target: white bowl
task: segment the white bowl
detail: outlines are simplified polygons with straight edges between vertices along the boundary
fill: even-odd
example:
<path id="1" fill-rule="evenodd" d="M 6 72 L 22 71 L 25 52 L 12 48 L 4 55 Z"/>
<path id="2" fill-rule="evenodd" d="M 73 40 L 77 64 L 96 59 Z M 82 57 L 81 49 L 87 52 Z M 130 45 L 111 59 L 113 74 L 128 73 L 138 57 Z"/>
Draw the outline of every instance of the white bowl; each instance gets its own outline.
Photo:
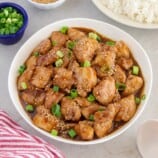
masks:
<path id="1" fill-rule="evenodd" d="M 44 10 L 56 8 L 57 7 L 63 4 L 66 0 L 57 0 L 56 2 L 48 3 L 49 4 L 38 3 L 34 1 L 30 0 L 27 1 L 30 3 L 34 6 L 40 9 L 46 9 Z"/>
<path id="2" fill-rule="evenodd" d="M 104 14 L 110 18 L 122 24 L 132 27 L 144 29 L 158 29 L 158 24 L 142 23 L 137 22 L 132 20 L 126 16 L 115 13 L 106 7 L 105 7 L 101 1 L 102 0 L 92 0 L 92 1 L 97 8 Z"/>
<path id="3" fill-rule="evenodd" d="M 56 140 L 67 143 L 74 144 L 82 145 L 95 144 L 108 141 L 115 137 L 119 135 L 132 125 L 138 118 L 142 112 L 149 98 L 151 90 L 152 84 L 152 70 L 150 62 L 148 57 L 145 51 L 144 50 L 136 40 L 127 33 L 114 26 L 111 25 L 100 21 L 89 19 L 79 18 L 75 18 L 77 19 L 68 19 L 56 22 L 49 25 L 43 28 L 36 33 L 27 41 L 25 43 L 20 49 L 17 53 L 11 65 L 10 71 L 9 74 L 8 84 L 10 96 L 17 110 L 30 126 L 44 135 Z M 49 37 L 50 36 L 52 31 L 59 30 L 62 26 L 77 27 L 81 27 L 90 28 L 114 40 L 122 40 L 126 42 L 132 52 L 134 57 L 138 62 L 140 66 L 145 80 L 145 84 L 144 93 L 147 95 L 146 100 L 141 103 L 136 113 L 132 119 L 122 127 L 109 135 L 103 138 L 90 141 L 74 141 L 66 139 L 59 137 L 53 137 L 48 133 L 43 130 L 40 129 L 34 125 L 23 108 L 20 102 L 17 89 L 17 79 L 18 73 L 17 71 L 20 65 L 22 65 L 29 56 L 31 52 L 35 47 L 38 44 L 43 40 Z"/>

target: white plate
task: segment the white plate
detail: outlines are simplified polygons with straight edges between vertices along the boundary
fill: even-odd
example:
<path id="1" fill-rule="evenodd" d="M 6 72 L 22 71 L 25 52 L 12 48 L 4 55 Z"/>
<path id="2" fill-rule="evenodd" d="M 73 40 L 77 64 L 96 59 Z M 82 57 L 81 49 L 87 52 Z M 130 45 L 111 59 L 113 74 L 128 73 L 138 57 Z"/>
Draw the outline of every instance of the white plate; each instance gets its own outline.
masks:
<path id="1" fill-rule="evenodd" d="M 137 28 L 148 29 L 158 29 L 158 24 L 153 24 L 143 23 L 139 23 L 129 19 L 128 17 L 118 14 L 115 13 L 111 11 L 111 10 L 107 8 L 102 4 L 101 0 L 92 0 L 92 1 L 97 8 L 103 13 L 110 18 L 116 21 L 125 25 Z"/>

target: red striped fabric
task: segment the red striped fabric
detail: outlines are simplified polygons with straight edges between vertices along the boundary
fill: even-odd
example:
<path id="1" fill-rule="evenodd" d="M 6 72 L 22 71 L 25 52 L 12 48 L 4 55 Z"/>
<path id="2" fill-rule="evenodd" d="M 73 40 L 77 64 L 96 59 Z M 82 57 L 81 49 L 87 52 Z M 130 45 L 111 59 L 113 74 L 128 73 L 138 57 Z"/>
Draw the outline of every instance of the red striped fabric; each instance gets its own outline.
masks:
<path id="1" fill-rule="evenodd" d="M 52 145 L 49 144 L 43 140 L 35 136 L 32 136 L 30 135 L 10 118 L 6 113 L 0 110 L 0 158 L 65 158 L 65 157 L 57 148 Z"/>

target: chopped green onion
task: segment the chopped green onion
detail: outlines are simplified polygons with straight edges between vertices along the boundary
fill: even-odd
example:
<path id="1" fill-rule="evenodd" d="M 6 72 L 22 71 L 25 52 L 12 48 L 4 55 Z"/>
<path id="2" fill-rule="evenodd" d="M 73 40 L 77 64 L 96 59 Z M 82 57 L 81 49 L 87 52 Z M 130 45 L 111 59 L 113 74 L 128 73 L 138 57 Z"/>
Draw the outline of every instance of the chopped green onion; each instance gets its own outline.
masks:
<path id="1" fill-rule="evenodd" d="M 59 104 L 54 104 L 56 105 L 53 105 L 51 110 L 52 114 L 53 114 L 57 117 L 60 117 L 61 115 L 61 110 L 59 109 L 61 109 Z"/>
<path id="2" fill-rule="evenodd" d="M 55 63 L 56 68 L 57 67 L 61 67 L 63 63 L 63 60 L 62 59 L 58 59 Z"/>
<path id="3" fill-rule="evenodd" d="M 145 100 L 146 99 L 146 95 L 144 95 L 146 94 L 142 95 L 141 100 Z"/>
<path id="4" fill-rule="evenodd" d="M 124 83 L 122 83 L 116 82 L 116 90 L 117 88 L 120 92 L 121 91 L 125 90 L 126 86 Z"/>
<path id="5" fill-rule="evenodd" d="M 108 41 L 107 40 L 106 45 L 110 46 L 114 46 L 116 42 L 112 41 Z"/>
<path id="6" fill-rule="evenodd" d="M 70 97 L 73 99 L 77 97 L 78 95 L 78 93 L 76 89 L 71 89 L 70 93 Z"/>
<path id="7" fill-rule="evenodd" d="M 57 41 L 52 41 L 52 45 L 55 46 L 57 45 Z"/>
<path id="8" fill-rule="evenodd" d="M 99 108 L 98 111 L 104 111 L 106 109 L 103 108 Z"/>
<path id="9" fill-rule="evenodd" d="M 60 30 L 61 33 L 66 34 L 68 30 L 68 27 L 67 26 L 63 26 Z"/>
<path id="10" fill-rule="evenodd" d="M 91 65 L 90 61 L 86 60 L 87 61 L 84 61 L 83 65 L 82 63 L 83 67 L 90 67 Z"/>
<path id="11" fill-rule="evenodd" d="M 139 74 L 139 67 L 137 66 L 133 66 L 132 69 L 132 74 L 137 75 Z"/>
<path id="12" fill-rule="evenodd" d="M 21 82 L 21 86 L 24 90 L 27 89 L 27 86 L 26 82 Z"/>
<path id="13" fill-rule="evenodd" d="M 54 85 L 53 87 L 53 91 L 56 92 L 60 91 L 59 90 L 59 86 Z"/>
<path id="14" fill-rule="evenodd" d="M 39 52 L 34 52 L 33 56 L 34 55 L 36 57 L 40 56 L 39 55 Z"/>
<path id="15" fill-rule="evenodd" d="M 69 41 L 67 44 L 67 48 L 70 48 L 68 49 L 73 50 L 73 48 L 74 48 L 76 43 L 72 41 Z"/>
<path id="16" fill-rule="evenodd" d="M 23 74 L 24 70 L 25 72 L 26 66 L 25 65 L 21 65 L 18 70 L 18 71 L 20 75 Z"/>
<path id="17" fill-rule="evenodd" d="M 96 99 L 94 95 L 93 94 L 89 94 L 87 98 L 88 101 L 90 102 L 94 102 Z"/>
<path id="18" fill-rule="evenodd" d="M 51 131 L 51 135 L 56 136 L 58 135 L 58 131 L 54 129 Z"/>
<path id="19" fill-rule="evenodd" d="M 28 104 L 25 108 L 27 110 L 25 111 L 32 112 L 34 111 L 34 109 L 33 105 Z"/>
<path id="20" fill-rule="evenodd" d="M 94 39 L 100 41 L 101 41 L 100 37 L 95 33 L 93 32 L 89 32 L 88 37 L 92 39 Z"/>
<path id="21" fill-rule="evenodd" d="M 69 50 L 68 55 L 69 59 L 72 55 L 72 51 Z"/>
<path id="22" fill-rule="evenodd" d="M 91 114 L 89 117 L 90 122 L 91 121 L 94 121 L 94 115 Z"/>
<path id="23" fill-rule="evenodd" d="M 24 20 L 22 15 L 20 13 L 19 14 L 17 10 L 12 8 L 13 7 L 4 7 L 6 8 L 1 8 L 0 11 L 0 29 L 4 29 L 2 32 L 2 30 L 0 31 L 0 35 L 3 35 L 14 34 L 22 27 L 23 23 Z"/>
<path id="24" fill-rule="evenodd" d="M 56 53 L 57 56 L 61 58 L 65 56 L 64 55 L 62 51 L 58 50 Z"/>
<path id="25" fill-rule="evenodd" d="M 68 135 L 72 138 L 73 138 L 77 135 L 75 130 L 73 129 L 71 129 L 68 131 Z"/>
<path id="26" fill-rule="evenodd" d="M 141 99 L 139 97 L 135 97 L 135 102 L 136 104 L 140 104 L 141 103 Z"/>

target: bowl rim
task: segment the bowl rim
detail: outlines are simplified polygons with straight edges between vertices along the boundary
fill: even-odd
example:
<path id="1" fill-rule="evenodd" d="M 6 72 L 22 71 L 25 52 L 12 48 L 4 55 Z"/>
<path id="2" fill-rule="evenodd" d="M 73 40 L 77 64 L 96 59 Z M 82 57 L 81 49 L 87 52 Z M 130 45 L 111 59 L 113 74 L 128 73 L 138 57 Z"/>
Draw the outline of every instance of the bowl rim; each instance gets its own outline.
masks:
<path id="1" fill-rule="evenodd" d="M 102 21 L 97 20 L 93 19 L 83 18 L 69 18 L 71 19 L 66 19 L 57 21 L 50 24 L 46 26 L 39 30 L 28 39 L 19 50 L 17 54 L 15 56 L 12 62 L 9 72 L 8 80 L 8 84 L 9 94 L 14 105 L 14 106 L 20 114 L 25 121 L 34 129 L 35 129 L 40 133 L 52 139 L 52 140 L 56 140 L 61 142 L 64 143 L 76 145 L 90 145 L 102 143 L 110 140 L 118 136 L 128 129 L 128 128 L 132 126 L 133 124 L 138 118 L 142 113 L 148 101 L 151 94 L 152 84 L 153 80 L 153 76 L 151 64 L 148 56 L 146 52 L 138 42 L 129 34 L 119 28 L 115 26 Z M 58 25 L 62 23 L 62 25 L 66 22 L 71 22 L 73 26 L 73 23 L 75 21 L 88 21 L 94 23 L 98 23 L 103 25 L 107 25 L 107 26 L 120 32 L 124 34 L 138 45 L 136 46 L 139 47 L 145 57 L 150 71 L 149 73 L 151 80 L 149 81 L 149 85 L 148 94 L 146 98 L 141 107 L 136 112 L 136 113 L 131 120 L 124 125 L 119 129 L 104 137 L 99 139 L 97 139 L 90 141 L 75 141 L 58 137 L 53 137 L 49 134 L 43 130 L 37 127 L 29 120 L 22 115 L 21 111 L 16 104 L 15 98 L 13 97 L 12 92 L 12 88 L 14 89 L 12 85 L 12 78 L 11 73 L 12 75 L 13 68 L 16 58 L 18 58 L 18 56 L 22 48 L 29 43 L 29 40 L 33 38 L 40 32 L 43 30 L 44 30 L 53 25 Z M 21 103 L 20 104 L 22 107 Z M 17 92 L 17 89 L 16 90 Z"/>
<path id="2" fill-rule="evenodd" d="M 58 0 L 54 2 L 48 3 L 44 4 L 46 3 L 40 3 L 30 0 L 26 0 L 28 1 L 34 5 L 37 5 L 41 7 L 53 6 L 61 4 L 67 0 Z"/>
<path id="3" fill-rule="evenodd" d="M 0 4 L 0 9 L 3 7 L 12 7 L 16 9 L 16 10 L 20 12 L 20 14 L 22 14 L 24 19 L 23 22 L 24 22 L 22 26 L 16 33 L 12 34 L 4 35 L 0 35 L 0 38 L 5 38 L 3 39 L 7 38 L 11 38 L 14 37 L 18 34 L 22 33 L 26 28 L 28 24 L 28 19 L 29 21 L 28 15 L 26 11 L 23 7 L 18 4 L 10 2 L 3 2 L 1 3 Z"/>

